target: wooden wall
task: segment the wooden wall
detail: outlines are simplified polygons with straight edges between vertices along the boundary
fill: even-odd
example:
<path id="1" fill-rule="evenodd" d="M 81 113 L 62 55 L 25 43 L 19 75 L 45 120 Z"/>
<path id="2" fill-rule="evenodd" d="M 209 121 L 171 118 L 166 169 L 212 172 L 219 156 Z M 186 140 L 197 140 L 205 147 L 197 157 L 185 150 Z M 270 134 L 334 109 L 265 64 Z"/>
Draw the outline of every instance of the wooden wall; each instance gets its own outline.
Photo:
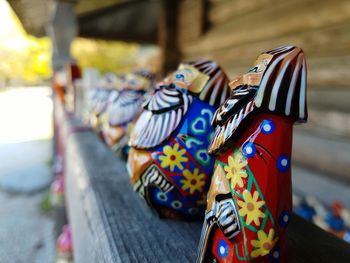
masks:
<path id="1" fill-rule="evenodd" d="M 257 56 L 263 51 L 283 45 L 291 44 L 303 48 L 307 56 L 309 85 L 313 87 L 349 87 L 350 79 L 350 0 L 344 0 L 218 0 L 181 0 L 178 24 L 179 47 L 183 59 L 187 60 L 200 57 L 205 57 L 217 60 L 227 71 L 231 78 L 243 73 L 251 66 Z"/>

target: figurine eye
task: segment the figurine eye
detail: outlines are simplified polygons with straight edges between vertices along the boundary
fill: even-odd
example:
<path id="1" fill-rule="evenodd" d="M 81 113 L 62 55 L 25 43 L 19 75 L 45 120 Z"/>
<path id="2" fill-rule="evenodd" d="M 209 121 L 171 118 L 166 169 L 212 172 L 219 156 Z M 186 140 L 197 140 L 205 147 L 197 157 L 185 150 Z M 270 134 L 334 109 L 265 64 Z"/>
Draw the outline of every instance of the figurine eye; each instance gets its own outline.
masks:
<path id="1" fill-rule="evenodd" d="M 176 80 L 179 80 L 184 82 L 185 81 L 185 77 L 184 74 L 179 73 L 175 75 Z"/>
<path id="2" fill-rule="evenodd" d="M 248 71 L 249 73 L 253 72 L 257 73 L 258 71 L 258 66 L 256 66 L 252 68 Z"/>

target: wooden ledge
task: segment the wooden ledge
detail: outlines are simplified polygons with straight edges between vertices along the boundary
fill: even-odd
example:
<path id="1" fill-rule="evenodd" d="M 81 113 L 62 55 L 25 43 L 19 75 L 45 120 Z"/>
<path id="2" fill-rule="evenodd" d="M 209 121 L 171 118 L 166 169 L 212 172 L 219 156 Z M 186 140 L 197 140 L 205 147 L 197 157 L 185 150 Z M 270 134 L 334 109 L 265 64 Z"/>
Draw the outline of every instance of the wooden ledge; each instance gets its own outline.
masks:
<path id="1" fill-rule="evenodd" d="M 74 259 L 75 263 L 100 262 L 132 262 L 191 263 L 195 262 L 196 253 L 201 229 L 202 222 L 192 223 L 161 219 L 151 212 L 144 202 L 132 189 L 130 185 L 124 162 L 117 158 L 91 130 L 71 134 L 67 142 L 66 163 L 66 198 L 68 209 L 68 215 L 73 233 Z M 290 262 L 306 263 L 335 262 L 350 262 L 350 246 L 341 240 L 322 230 L 316 226 L 294 215 L 292 222 L 288 229 L 289 235 L 289 250 Z"/>

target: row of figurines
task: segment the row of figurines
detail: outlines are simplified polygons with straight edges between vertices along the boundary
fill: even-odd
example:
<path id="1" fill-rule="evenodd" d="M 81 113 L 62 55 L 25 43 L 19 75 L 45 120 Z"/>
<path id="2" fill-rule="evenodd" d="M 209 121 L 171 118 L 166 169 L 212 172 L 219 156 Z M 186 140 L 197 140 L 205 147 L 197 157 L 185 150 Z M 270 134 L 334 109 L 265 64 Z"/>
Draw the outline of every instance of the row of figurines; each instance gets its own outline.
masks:
<path id="1" fill-rule="evenodd" d="M 230 82 L 224 71 L 213 61 L 199 60 L 180 65 L 176 71 L 161 82 L 151 92 L 152 78 L 148 73 L 140 71 L 122 76 L 110 76 L 105 85 L 92 91 L 90 95 L 90 121 L 92 126 L 101 133 L 104 140 L 110 147 L 127 156 L 127 167 L 133 187 L 161 217 L 180 219 L 197 219 L 205 216 L 197 262 L 287 262 L 285 229 L 289 222 L 292 210 L 291 169 L 292 127 L 295 122 L 305 122 L 307 118 L 306 95 L 306 66 L 303 50 L 292 46 L 284 46 L 262 53 L 246 74 Z"/>

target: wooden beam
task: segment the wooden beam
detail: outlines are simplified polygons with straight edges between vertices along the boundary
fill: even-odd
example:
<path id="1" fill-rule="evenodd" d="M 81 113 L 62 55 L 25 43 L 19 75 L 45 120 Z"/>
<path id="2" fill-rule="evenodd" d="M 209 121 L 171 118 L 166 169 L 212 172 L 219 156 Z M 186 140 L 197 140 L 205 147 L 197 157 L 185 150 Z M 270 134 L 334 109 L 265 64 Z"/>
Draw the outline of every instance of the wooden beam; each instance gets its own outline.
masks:
<path id="1" fill-rule="evenodd" d="M 165 76 L 168 72 L 175 70 L 181 60 L 181 54 L 179 50 L 178 25 L 178 15 L 180 1 L 176 0 L 162 0 L 161 4 L 161 8 L 159 20 L 158 33 L 159 38 L 158 42 L 161 49 L 161 77 Z"/>
<path id="2" fill-rule="evenodd" d="M 117 158 L 93 132 L 80 132 L 70 136 L 67 145 L 66 168 L 66 194 L 69 219 L 72 227 L 74 247 L 74 259 L 76 263 L 95 262 L 133 262 L 194 263 L 201 229 L 202 222 L 184 222 L 160 218 L 152 212 L 142 199 L 135 193 L 130 185 L 124 162 Z M 314 225 L 294 215 L 288 230 L 289 263 L 310 263 L 329 262 L 346 263 L 350 262 L 350 245 Z"/>

